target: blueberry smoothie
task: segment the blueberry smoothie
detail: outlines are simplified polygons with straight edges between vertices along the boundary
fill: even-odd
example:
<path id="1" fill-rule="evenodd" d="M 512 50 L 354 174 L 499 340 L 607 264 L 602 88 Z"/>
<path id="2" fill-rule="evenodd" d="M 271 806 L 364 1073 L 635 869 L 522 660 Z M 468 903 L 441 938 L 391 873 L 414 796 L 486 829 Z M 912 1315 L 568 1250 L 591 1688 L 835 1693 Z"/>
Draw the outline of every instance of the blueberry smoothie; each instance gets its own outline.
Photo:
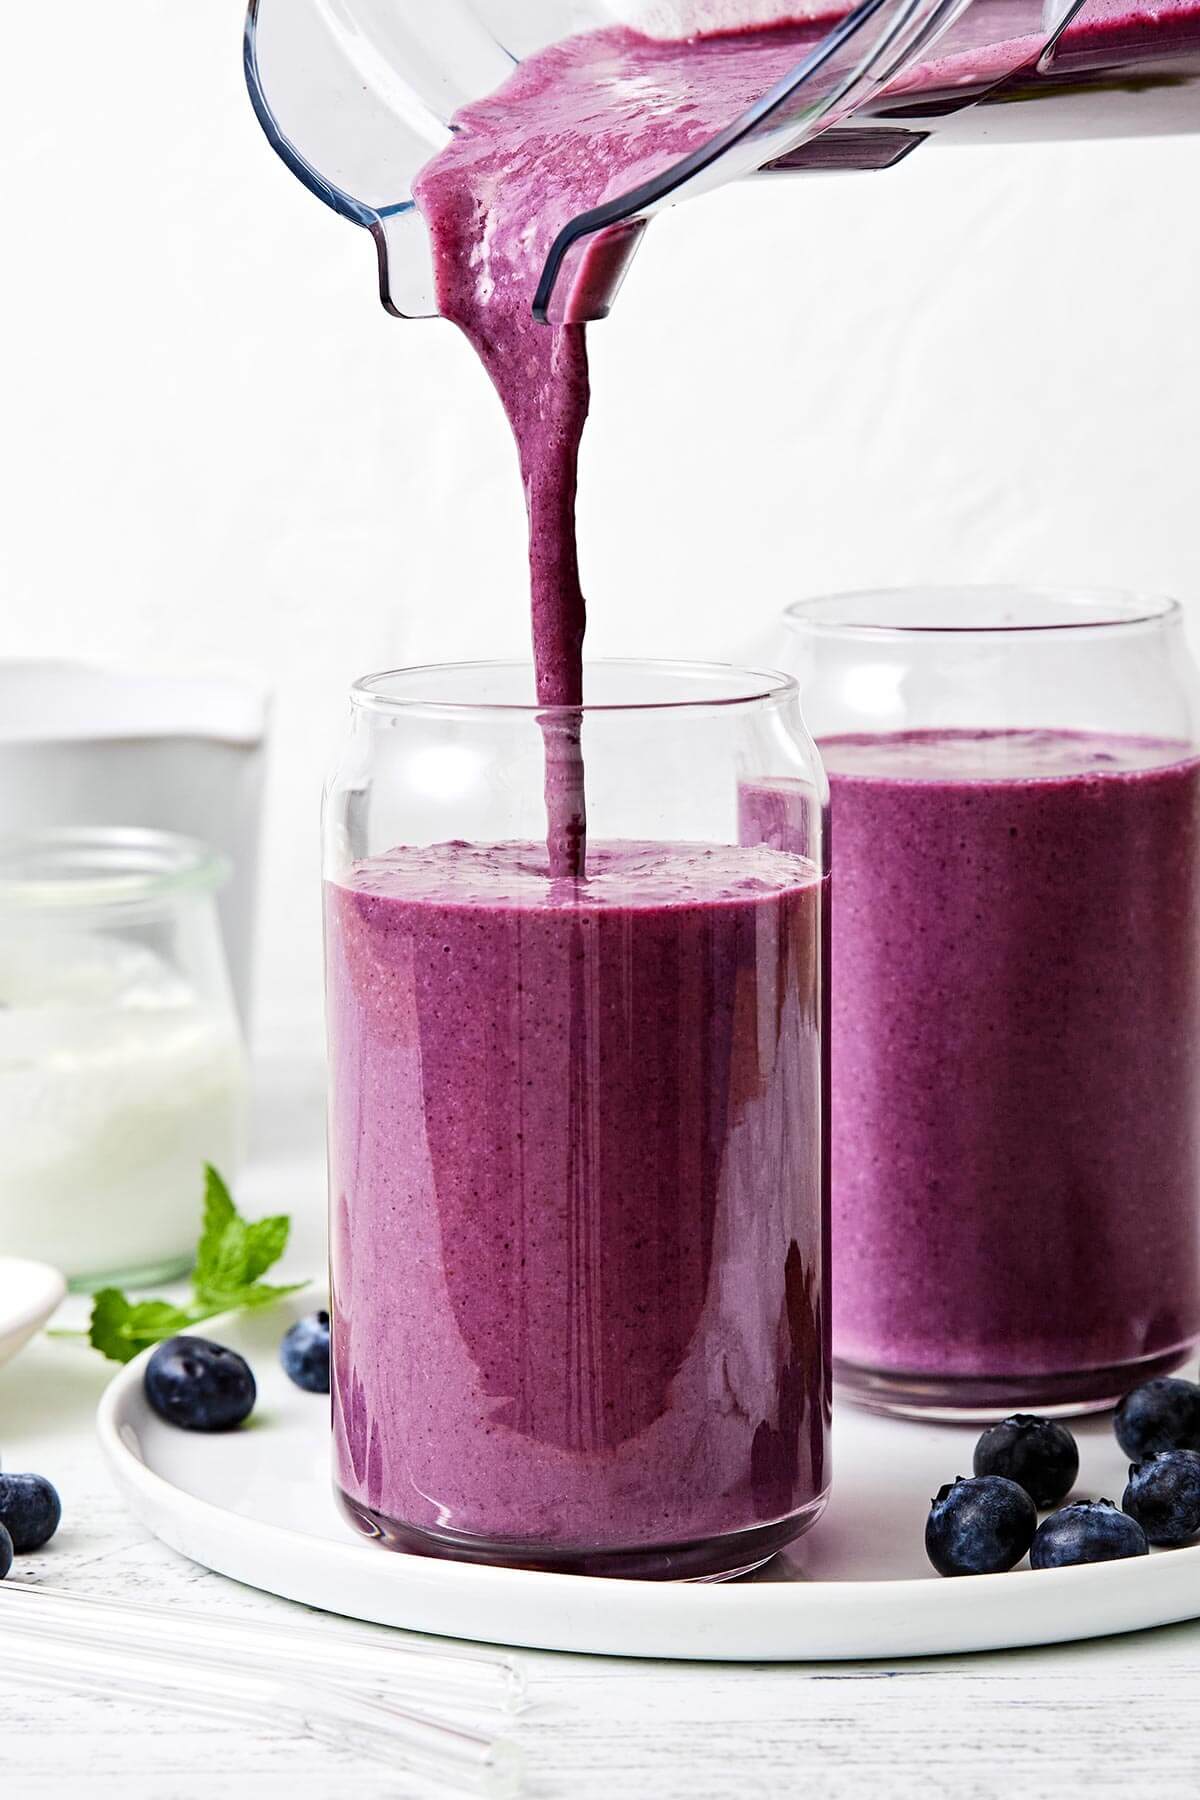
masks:
<path id="1" fill-rule="evenodd" d="M 412 1550 L 599 1573 L 704 1577 L 749 1566 L 792 1538 L 817 1511 L 827 1482 L 820 1024 L 822 885 L 810 862 L 769 848 L 593 842 L 587 884 L 551 879 L 542 844 L 442 845 L 403 849 L 360 863 L 328 891 L 335 1458 L 338 1484 L 353 1519 L 389 1543 Z"/>
<path id="2" fill-rule="evenodd" d="M 848 1382 L 862 1393 L 970 1406 L 1113 1398 L 1145 1375 L 1176 1367 L 1200 1337 L 1200 763 L 1186 746 L 1148 739 L 1042 732 L 947 732 L 831 738 L 820 745 L 831 781 L 833 824 L 833 1209 L 835 1357 Z"/>

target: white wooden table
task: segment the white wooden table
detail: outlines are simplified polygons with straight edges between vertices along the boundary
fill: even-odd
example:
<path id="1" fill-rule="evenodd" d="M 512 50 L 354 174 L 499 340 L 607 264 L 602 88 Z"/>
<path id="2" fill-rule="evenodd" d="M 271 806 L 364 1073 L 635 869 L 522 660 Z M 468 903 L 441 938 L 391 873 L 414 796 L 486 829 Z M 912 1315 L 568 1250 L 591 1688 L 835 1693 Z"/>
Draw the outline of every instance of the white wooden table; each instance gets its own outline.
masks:
<path id="1" fill-rule="evenodd" d="M 817 1800 L 1052 1800 L 1194 1800 L 1200 1785 L 1200 1623 L 1075 1646 L 916 1663 L 777 1667 L 660 1665 L 522 1652 L 534 1706 L 514 1728 L 529 1758 L 528 1794 L 552 1800 L 744 1800 L 805 1795 Z M 378 1800 L 415 1791 L 382 1770 L 280 1732 L 221 1726 L 104 1700 L 40 1693 L 0 1678 L 0 1790 L 12 1800 L 202 1800 Z M 42 1339 L 0 1375 L 0 1454 L 7 1469 L 39 1469 L 57 1482 L 65 1504 L 62 1531 L 45 1551 L 19 1560 L 13 1574 L 85 1592 L 255 1617 L 288 1615 L 292 1607 L 191 1565 L 152 1539 L 115 1498 L 95 1445 L 91 1417 L 110 1368 L 91 1352 Z M 320 1100 L 316 1076 L 312 1071 L 268 1085 L 260 1110 L 260 1142 L 238 1196 L 251 1214 L 283 1206 L 303 1216 L 289 1264 L 301 1276 L 320 1268 Z"/>

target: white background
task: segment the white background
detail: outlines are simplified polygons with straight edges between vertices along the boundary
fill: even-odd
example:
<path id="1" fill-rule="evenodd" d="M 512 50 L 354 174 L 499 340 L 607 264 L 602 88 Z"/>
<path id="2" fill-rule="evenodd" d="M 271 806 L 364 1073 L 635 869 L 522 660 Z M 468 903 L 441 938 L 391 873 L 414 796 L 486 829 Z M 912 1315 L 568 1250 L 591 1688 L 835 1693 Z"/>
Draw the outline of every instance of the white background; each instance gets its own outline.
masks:
<path id="1" fill-rule="evenodd" d="M 259 1028 L 264 1044 L 316 1051 L 320 1035 L 316 803 L 348 680 L 371 667 L 524 649 L 523 550 L 518 484 L 499 409 L 466 348 L 446 325 L 393 322 L 377 306 L 371 241 L 321 208 L 274 159 L 252 118 L 240 75 L 241 0 L 62 0 L 5 9 L 0 78 L 0 176 L 4 255 L 0 344 L 0 599 L 3 654 L 96 656 L 130 668 L 231 672 L 270 686 L 278 696 L 264 886 Z M 581 532 L 595 651 L 709 655 L 770 653 L 774 615 L 786 600 L 832 587 L 956 578 L 1119 583 L 1172 590 L 1200 606 L 1200 240 L 1200 140 L 918 153 L 892 174 L 741 186 L 655 224 L 613 319 L 594 331 L 595 413 L 586 448 Z"/>

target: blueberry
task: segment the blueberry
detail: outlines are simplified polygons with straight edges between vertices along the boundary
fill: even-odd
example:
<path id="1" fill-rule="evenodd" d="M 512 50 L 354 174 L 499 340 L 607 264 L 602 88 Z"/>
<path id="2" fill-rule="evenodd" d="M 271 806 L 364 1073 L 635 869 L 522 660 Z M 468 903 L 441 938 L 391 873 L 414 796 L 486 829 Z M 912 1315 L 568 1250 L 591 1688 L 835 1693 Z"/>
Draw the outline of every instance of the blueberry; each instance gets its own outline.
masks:
<path id="1" fill-rule="evenodd" d="M 1151 1380 L 1127 1394 L 1118 1407 L 1114 1419 L 1115 1436 L 1123 1452 L 1136 1463 L 1160 1451 L 1172 1449 L 1200 1450 L 1200 1385 L 1181 1379 L 1164 1377 Z"/>
<path id="2" fill-rule="evenodd" d="M 282 1366 L 292 1381 L 305 1391 L 328 1394 L 330 1390 L 330 1321 L 328 1312 L 322 1310 L 298 1320 L 283 1337 L 280 1351 Z"/>
<path id="3" fill-rule="evenodd" d="M 925 1549 L 935 1569 L 944 1576 L 993 1573 L 1011 1569 L 1029 1549 L 1037 1524 L 1036 1507 L 1027 1492 L 1014 1481 L 996 1474 L 973 1478 L 960 1478 L 941 1488 L 932 1503 L 925 1534 Z"/>
<path id="4" fill-rule="evenodd" d="M 0 1581 L 5 1578 L 11 1568 L 14 1556 L 14 1547 L 12 1539 L 6 1528 L 0 1524 Z"/>
<path id="5" fill-rule="evenodd" d="M 1150 1544 L 1161 1546 L 1176 1546 L 1186 1543 L 1200 1532 L 1200 1453 L 1186 1449 L 1174 1449 L 1156 1453 L 1130 1469 L 1130 1477 L 1122 1502 L 1124 1511 L 1140 1524 Z"/>
<path id="6" fill-rule="evenodd" d="M 48 1480 L 36 1474 L 0 1474 L 0 1524 L 6 1528 L 16 1552 L 20 1554 L 38 1549 L 53 1537 L 61 1518 L 61 1504 L 57 1491 Z"/>
<path id="7" fill-rule="evenodd" d="M 1065 1426 L 1039 1416 L 1016 1413 L 982 1433 L 975 1450 L 973 1467 L 976 1476 L 997 1475 L 1006 1477 L 1025 1489 L 1039 1510 L 1054 1506 L 1070 1492 L 1079 1471 L 1079 1453 L 1074 1437 Z"/>
<path id="8" fill-rule="evenodd" d="M 146 1367 L 143 1387 L 151 1408 L 169 1423 L 190 1430 L 208 1432 L 225 1430 L 241 1424 L 251 1412 L 256 1398 L 256 1384 L 249 1366 L 239 1354 L 206 1339 L 180 1335 L 157 1346 Z"/>
<path id="9" fill-rule="evenodd" d="M 1034 1538 L 1030 1553 L 1031 1567 L 1040 1569 L 1121 1559 L 1148 1554 L 1149 1546 L 1144 1532 L 1136 1520 L 1117 1508 L 1110 1499 L 1076 1502 L 1062 1508 L 1043 1521 Z"/>

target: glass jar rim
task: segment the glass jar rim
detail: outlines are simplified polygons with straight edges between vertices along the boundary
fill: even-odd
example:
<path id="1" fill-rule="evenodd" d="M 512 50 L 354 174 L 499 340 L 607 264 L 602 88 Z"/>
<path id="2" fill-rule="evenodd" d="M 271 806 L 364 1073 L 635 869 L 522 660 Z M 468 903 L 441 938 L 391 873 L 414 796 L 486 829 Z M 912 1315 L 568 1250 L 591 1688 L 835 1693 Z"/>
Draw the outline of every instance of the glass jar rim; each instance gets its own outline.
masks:
<path id="1" fill-rule="evenodd" d="M 381 713 L 430 711 L 463 714 L 498 714 L 544 717 L 728 708 L 778 703 L 798 695 L 797 679 L 786 673 L 717 662 L 645 658 L 595 658 L 584 663 L 584 673 L 620 678 L 642 676 L 663 682 L 695 683 L 696 693 L 631 700 L 585 700 L 581 706 L 548 705 L 529 699 L 464 698 L 439 689 L 441 683 L 475 679 L 485 688 L 489 678 L 517 677 L 533 687 L 533 664 L 517 659 L 497 659 L 425 664 L 367 675 L 352 683 L 350 696 L 353 707 Z M 428 684 L 429 691 L 388 692 L 388 685 L 406 684 L 413 689 Z M 735 683 L 739 691 L 726 691 Z"/>
<path id="2" fill-rule="evenodd" d="M 833 592 L 792 603 L 783 611 L 787 624 L 813 634 L 897 636 L 921 635 L 969 638 L 1098 631 L 1111 632 L 1175 622 L 1182 615 L 1179 601 L 1165 594 L 1098 587 L 1041 587 L 1016 584 L 930 584 Z M 962 610 L 972 616 L 952 618 L 954 610 Z M 979 617 L 990 606 L 994 616 Z M 897 616 L 907 608 L 909 617 Z"/>
<path id="3" fill-rule="evenodd" d="M 76 911 L 103 912 L 151 907 L 184 895 L 214 891 L 227 879 L 230 869 L 226 858 L 199 840 L 176 833 L 144 828 L 54 827 L 11 832 L 0 836 L 0 911 Z"/>

